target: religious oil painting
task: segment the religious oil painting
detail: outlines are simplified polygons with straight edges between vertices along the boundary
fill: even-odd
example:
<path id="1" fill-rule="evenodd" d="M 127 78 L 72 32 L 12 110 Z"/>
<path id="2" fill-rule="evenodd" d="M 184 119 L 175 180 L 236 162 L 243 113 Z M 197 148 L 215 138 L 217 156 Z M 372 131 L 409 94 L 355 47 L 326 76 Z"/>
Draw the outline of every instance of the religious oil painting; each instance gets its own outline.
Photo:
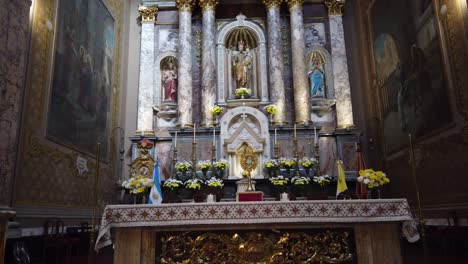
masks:
<path id="1" fill-rule="evenodd" d="M 305 23 L 304 25 L 305 37 L 305 44 L 306 48 L 310 48 L 314 46 L 325 46 L 327 42 L 326 39 L 325 23 Z"/>
<path id="2" fill-rule="evenodd" d="M 433 4 L 430 0 L 394 0 L 390 1 L 380 0 L 374 2 L 370 9 L 371 33 L 373 41 L 375 73 L 382 114 L 382 121 L 386 153 L 390 154 L 400 150 L 407 146 L 410 132 L 416 139 L 423 139 L 429 137 L 437 131 L 445 129 L 453 122 L 448 93 L 448 78 L 442 58 L 441 40 L 438 31 L 438 25 Z"/>
<path id="3" fill-rule="evenodd" d="M 81 0 L 67 1 L 61 0 L 58 4 L 52 83 L 47 128 L 47 138 L 86 154 L 95 155 L 97 142 L 101 143 L 101 158 L 107 159 L 107 146 L 110 122 L 110 117 L 112 77 L 114 49 L 114 19 L 104 4 L 101 0 Z"/>

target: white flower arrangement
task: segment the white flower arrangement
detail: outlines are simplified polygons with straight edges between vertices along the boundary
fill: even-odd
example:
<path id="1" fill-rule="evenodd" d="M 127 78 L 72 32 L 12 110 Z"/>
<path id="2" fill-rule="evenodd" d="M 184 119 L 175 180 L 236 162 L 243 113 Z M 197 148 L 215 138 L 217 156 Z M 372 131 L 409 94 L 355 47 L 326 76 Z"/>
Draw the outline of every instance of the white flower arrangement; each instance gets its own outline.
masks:
<path id="1" fill-rule="evenodd" d="M 199 190 L 201 187 L 203 183 L 203 181 L 199 179 L 188 179 L 184 184 L 187 189 L 194 190 Z"/>
<path id="2" fill-rule="evenodd" d="M 154 184 L 153 180 L 152 179 L 140 176 L 135 176 L 123 182 L 122 185 L 125 189 L 128 189 L 131 194 L 139 194 L 145 192 L 147 188 L 151 188 Z"/>
<path id="3" fill-rule="evenodd" d="M 197 162 L 197 168 L 203 171 L 203 170 L 207 170 L 211 168 L 212 166 L 211 161 L 209 160 L 201 160 Z"/>
<path id="4" fill-rule="evenodd" d="M 310 169 L 311 168 L 317 163 L 317 159 L 316 159 L 312 157 L 303 157 L 299 162 L 302 167 L 306 169 Z"/>
<path id="5" fill-rule="evenodd" d="M 304 186 L 309 184 L 310 182 L 310 178 L 305 176 L 296 176 L 292 178 L 291 181 L 292 184 L 298 186 Z"/>
<path id="6" fill-rule="evenodd" d="M 321 186 L 323 187 L 330 183 L 331 181 L 331 177 L 327 175 L 323 175 L 321 176 L 315 176 L 313 177 L 313 181 L 317 183 Z"/>
<path id="7" fill-rule="evenodd" d="M 191 162 L 183 161 L 175 163 L 175 167 L 176 171 L 182 172 L 186 172 L 192 170 L 193 166 Z"/>
<path id="8" fill-rule="evenodd" d="M 163 187 L 169 189 L 174 190 L 180 188 L 183 184 L 183 182 L 179 180 L 171 178 L 169 178 L 164 182 Z"/>
<path id="9" fill-rule="evenodd" d="M 220 179 L 213 177 L 211 178 L 210 179 L 206 181 L 206 185 L 211 187 L 222 188 L 224 185 L 223 181 Z"/>
<path id="10" fill-rule="evenodd" d="M 244 97 L 249 97 L 251 94 L 251 90 L 247 88 L 242 87 L 240 88 L 239 88 L 235 90 L 235 94 L 236 96 L 240 96 L 244 95 Z"/>
<path id="11" fill-rule="evenodd" d="M 279 176 L 270 178 L 270 182 L 275 186 L 281 187 L 287 185 L 288 181 L 289 181 L 288 178 L 283 177 L 285 176 L 280 175 Z"/>

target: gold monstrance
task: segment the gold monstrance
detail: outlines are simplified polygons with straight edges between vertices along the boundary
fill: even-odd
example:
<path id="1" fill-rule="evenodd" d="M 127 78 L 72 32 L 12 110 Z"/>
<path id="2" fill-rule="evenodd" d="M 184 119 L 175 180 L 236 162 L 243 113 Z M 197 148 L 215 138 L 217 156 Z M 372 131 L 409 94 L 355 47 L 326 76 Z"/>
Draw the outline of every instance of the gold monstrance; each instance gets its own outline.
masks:
<path id="1" fill-rule="evenodd" d="M 247 171 L 248 185 L 247 189 L 245 190 L 249 192 L 254 191 L 254 189 L 252 185 L 251 172 L 253 170 L 257 167 L 258 163 L 258 159 L 256 155 L 250 147 L 246 147 L 244 152 L 241 156 L 241 168 L 246 171 Z"/>

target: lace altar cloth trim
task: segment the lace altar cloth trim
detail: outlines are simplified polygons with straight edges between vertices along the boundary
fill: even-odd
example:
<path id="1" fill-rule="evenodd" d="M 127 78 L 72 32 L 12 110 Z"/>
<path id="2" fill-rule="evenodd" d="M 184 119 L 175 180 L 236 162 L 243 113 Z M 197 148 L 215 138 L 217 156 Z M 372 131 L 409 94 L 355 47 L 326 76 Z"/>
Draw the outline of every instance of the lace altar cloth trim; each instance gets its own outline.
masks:
<path id="1" fill-rule="evenodd" d="M 377 199 L 375 200 L 334 200 L 312 201 L 262 202 L 238 202 L 216 203 L 188 203 L 153 205 L 107 205 L 104 211 L 99 232 L 96 243 L 95 248 L 97 250 L 111 244 L 110 231 L 111 227 L 150 227 L 173 226 L 202 225 L 249 224 L 284 223 L 355 223 L 403 221 L 412 220 L 411 212 L 406 199 Z"/>

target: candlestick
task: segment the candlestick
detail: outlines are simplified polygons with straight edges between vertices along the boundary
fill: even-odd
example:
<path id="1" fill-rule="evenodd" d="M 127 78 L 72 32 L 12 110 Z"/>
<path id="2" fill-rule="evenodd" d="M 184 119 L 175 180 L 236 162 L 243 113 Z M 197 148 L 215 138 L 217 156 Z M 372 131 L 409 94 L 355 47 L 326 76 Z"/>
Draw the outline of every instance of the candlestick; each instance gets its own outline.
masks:
<path id="1" fill-rule="evenodd" d="M 215 128 L 213 128 L 213 146 L 217 145 L 216 144 L 216 142 L 215 135 L 216 137 L 215 132 Z"/>
<path id="2" fill-rule="evenodd" d="M 174 144 L 174 148 L 178 147 L 177 146 L 177 133 L 179 132 L 175 131 L 175 137 Z"/>
<path id="3" fill-rule="evenodd" d="M 276 146 L 277 144 L 277 130 L 275 127 L 274 134 L 274 142 Z"/>
<path id="4" fill-rule="evenodd" d="M 196 142 L 196 124 L 194 124 L 193 137 L 193 142 Z"/>
<path id="5" fill-rule="evenodd" d="M 318 145 L 318 138 L 316 130 L 316 128 L 314 125 L 314 144 L 317 145 Z"/>
<path id="6" fill-rule="evenodd" d="M 298 137 L 297 136 L 296 131 L 296 124 L 294 124 L 294 138 Z"/>

